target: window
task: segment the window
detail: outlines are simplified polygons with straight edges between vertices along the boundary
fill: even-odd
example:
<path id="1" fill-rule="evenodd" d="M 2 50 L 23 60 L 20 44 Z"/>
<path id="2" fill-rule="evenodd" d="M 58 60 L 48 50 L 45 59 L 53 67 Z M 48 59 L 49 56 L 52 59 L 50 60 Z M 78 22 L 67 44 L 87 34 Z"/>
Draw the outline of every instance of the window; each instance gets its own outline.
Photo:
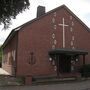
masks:
<path id="1" fill-rule="evenodd" d="M 31 52 L 29 58 L 29 64 L 33 64 L 32 65 L 36 63 L 36 61 L 35 56 L 33 52 Z"/>

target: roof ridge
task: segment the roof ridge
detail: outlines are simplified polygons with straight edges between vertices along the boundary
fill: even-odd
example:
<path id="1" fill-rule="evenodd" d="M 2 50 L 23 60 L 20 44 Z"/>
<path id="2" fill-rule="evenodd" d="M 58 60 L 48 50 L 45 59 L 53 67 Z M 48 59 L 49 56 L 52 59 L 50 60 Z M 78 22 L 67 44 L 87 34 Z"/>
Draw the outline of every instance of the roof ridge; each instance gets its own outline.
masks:
<path id="1" fill-rule="evenodd" d="M 87 31 L 89 31 L 90 33 L 90 28 L 78 17 L 77 16 L 77 15 L 72 12 L 64 3 L 63 5 L 62 5 L 51 10 L 47 12 L 43 15 L 37 18 L 35 18 L 21 25 L 14 29 L 14 30 L 21 27 L 21 28 L 31 23 L 33 23 L 33 22 L 38 20 L 51 13 L 55 11 L 56 10 L 61 9 L 59 8 L 64 8 L 76 18 L 85 28 L 86 26 Z"/>

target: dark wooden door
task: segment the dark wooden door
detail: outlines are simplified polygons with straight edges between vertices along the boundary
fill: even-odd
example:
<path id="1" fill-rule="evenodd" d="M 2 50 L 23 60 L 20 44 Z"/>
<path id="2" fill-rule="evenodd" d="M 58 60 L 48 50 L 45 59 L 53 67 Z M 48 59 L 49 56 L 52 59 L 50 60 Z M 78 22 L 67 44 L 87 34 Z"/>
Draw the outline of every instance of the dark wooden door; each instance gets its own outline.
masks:
<path id="1" fill-rule="evenodd" d="M 71 61 L 70 56 L 62 55 L 60 55 L 59 64 L 59 72 L 62 73 L 67 73 L 71 72 Z"/>

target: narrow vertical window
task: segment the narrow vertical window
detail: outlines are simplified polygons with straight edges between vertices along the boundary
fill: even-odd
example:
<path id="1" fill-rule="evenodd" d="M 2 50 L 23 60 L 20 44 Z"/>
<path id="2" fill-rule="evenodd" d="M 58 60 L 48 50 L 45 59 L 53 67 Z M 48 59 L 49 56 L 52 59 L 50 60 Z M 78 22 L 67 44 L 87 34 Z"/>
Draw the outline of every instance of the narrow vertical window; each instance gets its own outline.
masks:
<path id="1" fill-rule="evenodd" d="M 30 53 L 29 64 L 33 64 L 31 65 L 35 64 L 36 60 L 35 59 L 34 53 L 32 52 Z"/>

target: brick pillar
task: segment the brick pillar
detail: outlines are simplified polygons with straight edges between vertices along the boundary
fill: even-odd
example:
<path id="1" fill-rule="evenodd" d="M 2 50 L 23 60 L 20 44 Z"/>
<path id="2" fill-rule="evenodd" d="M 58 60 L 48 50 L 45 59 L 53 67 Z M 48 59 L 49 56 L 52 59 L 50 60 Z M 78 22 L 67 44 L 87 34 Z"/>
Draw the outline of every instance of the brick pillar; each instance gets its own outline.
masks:
<path id="1" fill-rule="evenodd" d="M 26 76 L 25 79 L 25 85 L 32 85 L 32 76 Z"/>

